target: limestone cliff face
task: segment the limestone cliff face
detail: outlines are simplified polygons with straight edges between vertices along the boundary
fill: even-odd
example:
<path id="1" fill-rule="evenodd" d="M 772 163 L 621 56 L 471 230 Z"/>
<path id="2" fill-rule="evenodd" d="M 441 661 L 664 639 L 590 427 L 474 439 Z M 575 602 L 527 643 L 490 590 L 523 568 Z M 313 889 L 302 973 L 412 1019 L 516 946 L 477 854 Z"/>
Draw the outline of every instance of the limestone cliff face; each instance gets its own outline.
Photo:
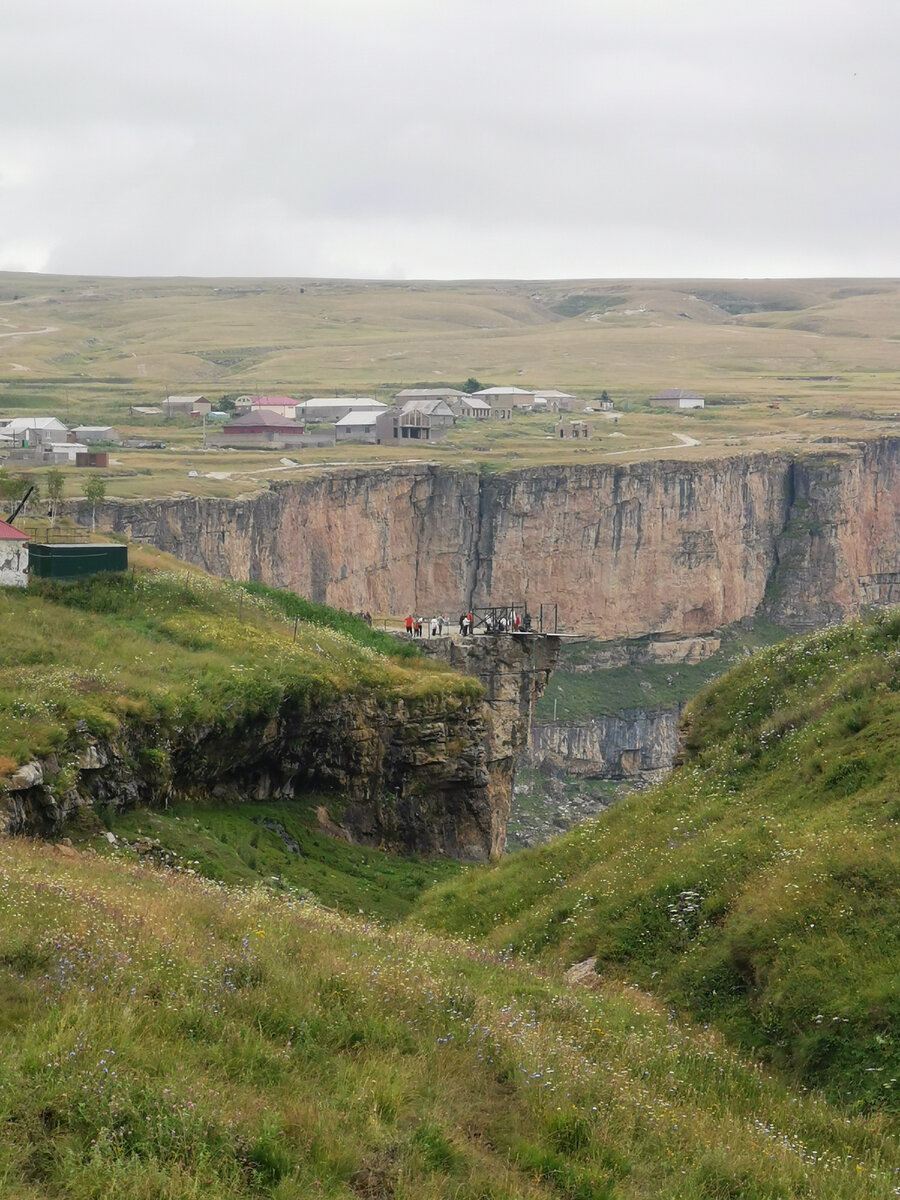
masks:
<path id="1" fill-rule="evenodd" d="M 498 857 L 504 849 L 517 763 L 530 742 L 535 701 L 543 694 L 558 657 L 559 638 L 502 634 L 493 636 L 482 636 L 455 641 L 449 637 L 424 640 L 421 649 L 459 672 L 476 677 L 485 687 L 485 725 L 483 741 L 494 822 L 492 828 L 491 857 Z"/>
<path id="2" fill-rule="evenodd" d="M 108 740 L 92 738 L 85 729 L 74 729 L 63 751 L 23 766 L 0 792 L 0 833 L 56 834 L 80 806 L 100 804 L 124 807 L 209 795 L 234 804 L 246 799 L 291 798 L 295 793 L 326 792 L 329 821 L 351 840 L 407 852 L 446 854 L 465 860 L 485 860 L 502 848 L 510 799 L 502 800 L 504 773 L 486 760 L 486 712 L 482 700 L 451 698 L 423 701 L 413 710 L 400 699 L 387 705 L 364 696 L 344 695 L 304 713 L 287 705 L 270 720 L 251 721 L 231 729 L 201 726 L 172 731 L 157 725 L 130 725 Z"/>
<path id="3" fill-rule="evenodd" d="M 679 710 L 626 710 L 614 716 L 600 716 L 579 724 L 556 723 L 533 726 L 529 759 L 532 766 L 557 768 L 570 777 L 622 780 L 641 786 L 659 782 L 669 771 L 679 746 Z"/>
<path id="4" fill-rule="evenodd" d="M 456 611 L 466 605 L 525 601 L 534 612 L 540 603 L 558 604 L 561 627 L 608 639 L 656 634 L 697 635 L 765 610 L 782 624 L 803 627 L 854 614 L 864 604 L 900 600 L 900 439 L 831 445 L 798 453 L 755 454 L 694 462 L 660 461 L 622 465 L 552 466 L 489 474 L 427 465 L 333 470 L 296 482 L 272 484 L 265 493 L 241 500 L 174 500 L 142 503 L 106 502 L 101 511 L 103 525 L 152 544 L 225 577 L 258 579 L 340 607 L 389 613 Z"/>

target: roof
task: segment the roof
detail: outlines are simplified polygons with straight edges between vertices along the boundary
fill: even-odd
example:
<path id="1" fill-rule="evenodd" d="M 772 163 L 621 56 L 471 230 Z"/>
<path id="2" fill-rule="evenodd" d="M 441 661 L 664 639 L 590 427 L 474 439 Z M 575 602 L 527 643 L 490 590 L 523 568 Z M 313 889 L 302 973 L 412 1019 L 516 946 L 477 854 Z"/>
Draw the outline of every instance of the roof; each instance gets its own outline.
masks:
<path id="1" fill-rule="evenodd" d="M 488 410 L 490 409 L 490 404 L 474 395 L 464 395 L 458 398 L 461 402 L 466 404 L 473 408 Z"/>
<path id="2" fill-rule="evenodd" d="M 497 386 L 486 389 L 483 389 L 473 394 L 479 397 L 490 396 L 517 395 L 533 395 L 534 393 L 528 391 L 514 386 L 505 387 Z"/>
<path id="3" fill-rule="evenodd" d="M 378 414 L 377 412 L 370 410 L 368 411 L 353 411 L 347 414 L 339 420 L 335 422 L 336 426 L 346 427 L 357 426 L 369 426 L 374 424 L 375 419 Z"/>
<path id="4" fill-rule="evenodd" d="M 696 392 L 680 389 L 667 389 L 654 394 L 650 399 L 680 399 L 684 398 L 697 399 L 701 399 L 700 395 Z"/>
<path id="5" fill-rule="evenodd" d="M 330 408 L 348 406 L 351 410 L 364 408 L 381 410 L 387 408 L 385 404 L 369 397 L 344 397 L 322 397 L 314 398 L 301 402 L 301 406 L 305 409 Z"/>
<path id="6" fill-rule="evenodd" d="M 199 394 L 194 395 L 170 395 L 166 397 L 165 403 L 185 403 L 189 402 L 194 403 L 207 400 L 206 396 Z"/>
<path id="7" fill-rule="evenodd" d="M 145 415 L 159 414 L 162 410 L 160 407 L 155 406 L 132 406 L 132 412 Z"/>
<path id="8" fill-rule="evenodd" d="M 535 398 L 560 399 L 575 399 L 574 395 L 555 389 L 540 389 L 534 392 Z"/>
<path id="9" fill-rule="evenodd" d="M 30 536 L 4 521 L 0 520 L 0 540 L 19 540 L 28 541 Z"/>
<path id="10" fill-rule="evenodd" d="M 264 410 L 252 410 L 230 422 L 225 427 L 226 431 L 256 428 L 263 426 L 273 428 L 283 428 L 297 431 L 301 428 L 295 420 L 285 417 L 280 414 Z"/>
<path id="11" fill-rule="evenodd" d="M 445 398 L 449 397 L 460 398 L 466 396 L 466 392 L 445 386 L 444 388 L 406 388 L 397 393 L 396 399 L 414 399 Z"/>
<path id="12" fill-rule="evenodd" d="M 112 431 L 114 427 L 108 426 L 91 426 L 83 425 L 74 427 L 73 432 L 77 433 L 82 432 L 103 432 Z"/>
<path id="13" fill-rule="evenodd" d="M 453 412 L 442 398 L 433 399 L 417 399 L 409 400 L 401 407 L 401 415 L 416 411 L 427 415 L 454 416 Z"/>
<path id="14" fill-rule="evenodd" d="M 278 406 L 282 407 L 298 405 L 301 402 L 291 397 L 283 396 L 260 396 L 258 397 L 251 397 L 251 407 L 258 408 L 268 406 Z"/>
<path id="15" fill-rule="evenodd" d="M 5 432 L 12 433 L 33 429 L 66 429 L 65 425 L 55 417 L 50 416 L 20 417 L 10 420 L 4 427 Z"/>

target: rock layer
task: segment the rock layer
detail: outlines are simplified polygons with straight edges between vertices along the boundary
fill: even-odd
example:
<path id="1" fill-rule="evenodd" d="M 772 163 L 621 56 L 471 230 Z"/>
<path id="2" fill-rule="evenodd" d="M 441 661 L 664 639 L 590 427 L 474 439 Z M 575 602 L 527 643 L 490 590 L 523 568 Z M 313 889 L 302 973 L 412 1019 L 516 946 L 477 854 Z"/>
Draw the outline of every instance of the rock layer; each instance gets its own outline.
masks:
<path id="1" fill-rule="evenodd" d="M 399 851 L 483 861 L 500 856 L 504 847 L 516 758 L 527 742 L 534 700 L 542 691 L 556 658 L 556 640 L 508 636 L 474 639 L 458 647 L 445 638 L 425 645 L 432 655 L 483 681 L 486 696 L 447 694 L 422 698 L 389 698 L 355 690 L 317 704 L 312 711 L 287 701 L 271 719 L 250 719 L 233 727 L 200 725 L 172 729 L 160 723 L 128 723 L 113 737 L 98 740 L 82 725 L 74 729 L 60 753 L 23 765 L 0 791 L 0 833 L 57 834 L 80 807 L 106 805 L 121 808 L 211 796 L 225 803 L 324 794 L 322 825 L 354 841 Z"/>
<path id="2" fill-rule="evenodd" d="M 645 786 L 660 781 L 670 769 L 679 747 L 679 710 L 639 710 L 626 710 L 614 716 L 600 716 L 579 724 L 556 723 L 532 726 L 530 764 L 539 769 L 548 765 L 557 767 L 569 777 L 620 780 L 626 780 L 638 786 Z"/>
<path id="3" fill-rule="evenodd" d="M 504 848 L 517 764 L 530 742 L 535 702 L 543 693 L 558 656 L 560 640 L 552 636 L 499 634 L 492 636 L 472 637 L 455 642 L 451 637 L 423 640 L 422 649 L 455 670 L 478 678 L 485 688 L 485 759 L 490 778 L 491 805 L 494 817 L 491 857 L 498 857 Z"/>
<path id="4" fill-rule="evenodd" d="M 427 614 L 475 605 L 526 601 L 533 613 L 540 604 L 558 604 L 561 627 L 607 639 L 651 634 L 695 636 L 764 611 L 783 625 L 803 628 L 856 613 L 862 605 L 900 600 L 898 557 L 900 502 L 900 439 L 885 438 L 806 450 L 689 461 L 655 461 L 622 465 L 550 466 L 497 473 L 423 465 L 325 471 L 299 481 L 273 484 L 260 495 L 236 500 L 190 499 L 105 503 L 100 514 L 104 526 L 145 541 L 225 577 L 261 580 L 346 609 L 401 614 L 414 609 Z M 86 505 L 78 519 L 91 519 Z"/>

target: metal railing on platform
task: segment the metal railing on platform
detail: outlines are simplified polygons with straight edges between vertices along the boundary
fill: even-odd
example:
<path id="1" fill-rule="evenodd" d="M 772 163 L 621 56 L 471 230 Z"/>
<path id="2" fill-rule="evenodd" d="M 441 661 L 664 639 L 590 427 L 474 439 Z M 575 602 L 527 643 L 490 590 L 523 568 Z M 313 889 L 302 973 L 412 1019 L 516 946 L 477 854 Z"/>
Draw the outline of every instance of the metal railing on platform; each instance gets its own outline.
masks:
<path id="1" fill-rule="evenodd" d="M 40 544 L 88 544 L 106 541 L 105 537 L 80 526 L 52 527 L 28 521 L 16 521 L 16 526 L 34 542 Z"/>

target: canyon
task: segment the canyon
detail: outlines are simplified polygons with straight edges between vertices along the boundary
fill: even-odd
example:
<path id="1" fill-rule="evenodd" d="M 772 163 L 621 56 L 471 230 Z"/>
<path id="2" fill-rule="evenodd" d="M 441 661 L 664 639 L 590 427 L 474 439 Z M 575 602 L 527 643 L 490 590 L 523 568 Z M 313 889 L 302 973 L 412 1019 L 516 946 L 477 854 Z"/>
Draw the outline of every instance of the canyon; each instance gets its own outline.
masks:
<path id="1" fill-rule="evenodd" d="M 164 550 L 226 578 L 261 580 L 342 609 L 399 615 L 415 610 L 427 614 L 489 604 L 556 605 L 560 630 L 610 640 L 654 634 L 694 636 L 761 614 L 789 629 L 805 629 L 856 614 L 865 606 L 899 600 L 900 439 L 887 437 L 857 442 L 829 442 L 793 452 L 632 463 L 540 466 L 500 472 L 427 464 L 317 470 L 239 499 L 179 497 L 139 501 L 109 500 L 97 509 L 102 527 Z M 90 523 L 90 506 L 77 506 L 78 521 Z"/>
<path id="2" fill-rule="evenodd" d="M 612 465 L 546 466 L 498 472 L 423 464 L 317 471 L 237 500 L 182 497 L 150 501 L 107 501 L 98 515 L 103 525 L 138 542 L 146 542 L 226 578 L 259 580 L 341 608 L 399 616 L 409 611 L 457 615 L 461 607 L 521 603 L 536 617 L 541 605 L 555 607 L 560 629 L 604 642 L 584 669 L 602 671 L 631 664 L 701 661 L 719 649 L 718 630 L 758 618 L 798 631 L 845 619 L 869 606 L 900 602 L 900 438 L 880 438 L 856 442 L 825 442 L 802 451 Z M 445 848 L 464 857 L 494 857 L 502 851 L 517 759 L 542 773 L 546 794 L 577 820 L 609 802 L 583 781 L 617 781 L 626 787 L 649 785 L 665 775 L 678 748 L 679 708 L 633 707 L 580 720 L 540 720 L 527 732 L 535 695 L 544 689 L 552 662 L 544 663 L 530 698 L 518 689 L 533 686 L 527 663 L 492 665 L 476 660 L 478 640 L 464 649 L 448 640 L 431 652 L 487 685 L 485 760 L 491 762 L 484 814 L 470 837 L 443 832 L 430 847 L 425 824 L 408 812 L 403 820 L 416 826 L 415 849 Z M 360 810 L 350 816 L 356 838 L 398 842 L 385 813 L 369 830 Z M 510 695 L 499 695 L 498 670 L 510 674 Z"/>

